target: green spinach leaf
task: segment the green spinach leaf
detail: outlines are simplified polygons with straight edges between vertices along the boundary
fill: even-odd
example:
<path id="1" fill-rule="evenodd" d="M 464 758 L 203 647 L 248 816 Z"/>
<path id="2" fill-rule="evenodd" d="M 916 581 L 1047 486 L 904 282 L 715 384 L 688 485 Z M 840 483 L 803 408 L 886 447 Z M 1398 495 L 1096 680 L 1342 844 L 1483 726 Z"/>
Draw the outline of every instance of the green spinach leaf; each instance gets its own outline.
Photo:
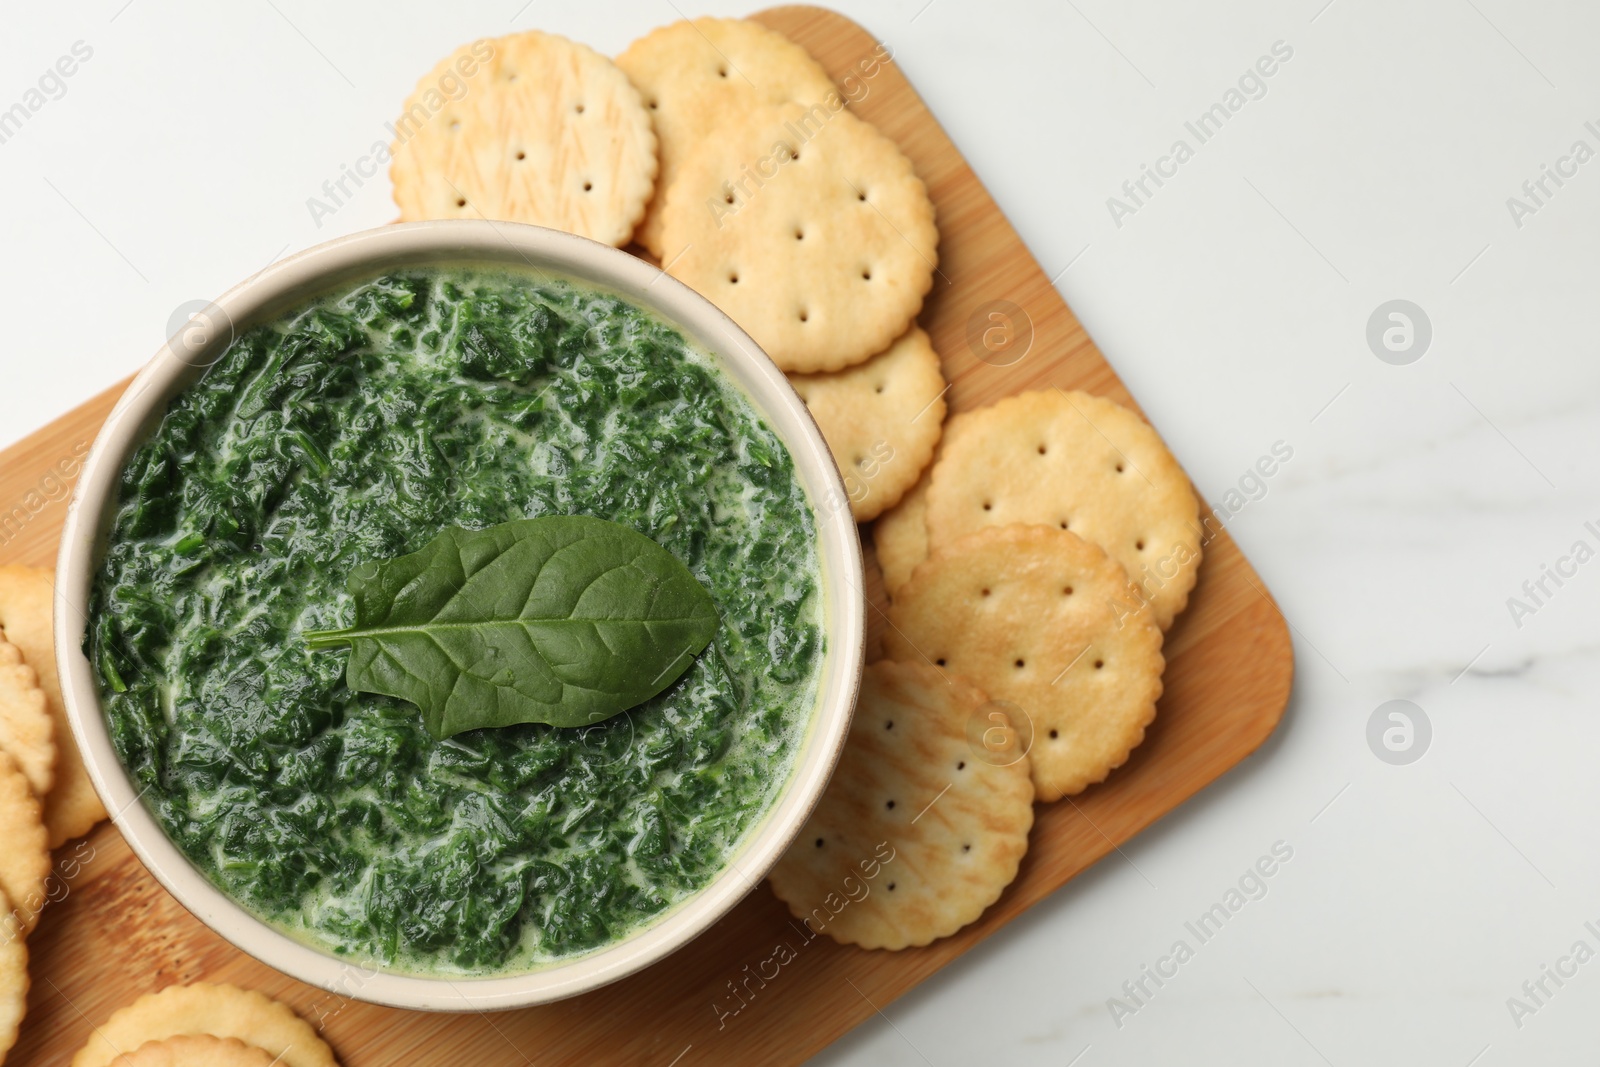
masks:
<path id="1" fill-rule="evenodd" d="M 441 739 L 466 730 L 537 721 L 567 728 L 596 723 L 651 698 L 674 682 L 712 638 L 719 619 L 710 595 L 681 561 L 650 539 L 626 527 L 595 518 L 572 516 L 518 520 L 474 531 L 448 527 L 417 553 L 355 568 L 346 583 L 355 601 L 356 625 L 340 630 L 305 632 L 310 648 L 351 647 L 345 680 L 351 689 L 393 696 L 419 705 L 430 734 Z"/>

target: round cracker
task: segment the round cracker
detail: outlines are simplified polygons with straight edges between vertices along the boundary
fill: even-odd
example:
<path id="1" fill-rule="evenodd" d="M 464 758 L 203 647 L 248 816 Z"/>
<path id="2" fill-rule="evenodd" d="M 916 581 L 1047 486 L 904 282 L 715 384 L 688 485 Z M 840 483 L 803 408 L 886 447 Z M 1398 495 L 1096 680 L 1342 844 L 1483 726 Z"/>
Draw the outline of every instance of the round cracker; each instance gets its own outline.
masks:
<path id="1" fill-rule="evenodd" d="M 982 687 L 990 696 L 1018 705 L 1031 721 L 1033 778 L 1040 800 L 1055 800 L 1103 780 L 1141 742 L 1162 690 L 1162 632 L 1120 565 L 1096 545 L 1059 528 L 1015 525 L 984 530 L 937 550 L 917 567 L 891 605 L 884 651 L 893 660 L 927 660 Z"/>
<path id="2" fill-rule="evenodd" d="M 1135 413 L 1107 399 L 1085 393 L 1050 390 L 1019 394 L 972 413 L 959 441 L 948 443 L 930 474 L 926 520 L 931 551 L 981 529 L 1018 523 L 1058 526 L 1099 545 L 1123 567 L 1150 604 L 1163 631 L 1186 605 L 1201 560 L 1201 531 L 1197 499 L 1184 473 L 1152 427 Z"/>
<path id="3" fill-rule="evenodd" d="M 859 522 L 869 521 L 900 500 L 930 462 L 939 438 L 945 410 L 945 385 L 939 357 L 925 331 L 914 326 L 887 350 L 856 366 L 839 371 L 807 375 L 790 375 L 790 381 L 815 418 L 843 475 L 854 518 Z"/>
<path id="4" fill-rule="evenodd" d="M 133 1052 L 120 1055 L 111 1061 L 110 1067 L 273 1067 L 278 1061 L 264 1050 L 231 1038 L 220 1038 L 207 1034 L 180 1035 L 146 1043 Z"/>
<path id="5" fill-rule="evenodd" d="M 50 875 L 51 861 L 41 803 L 15 759 L 8 752 L 0 751 L 0 846 L 0 885 L 24 933 L 32 932 L 45 901 L 46 881 Z"/>
<path id="6" fill-rule="evenodd" d="M 803 373 L 836 370 L 862 362 L 885 349 L 911 325 L 931 284 L 936 265 L 938 234 L 927 189 L 895 142 L 844 109 L 825 104 L 768 106 L 722 128 L 693 159 L 684 161 L 663 205 L 663 262 L 667 271 L 708 297 L 750 334 L 782 370 Z"/>
<path id="7" fill-rule="evenodd" d="M 55 730 L 45 695 L 36 672 L 24 662 L 21 652 L 0 634 L 0 749 L 13 755 L 37 797 L 44 798 L 53 784 L 56 757 Z"/>
<path id="8" fill-rule="evenodd" d="M 876 558 L 882 574 L 886 592 L 892 600 L 904 585 L 916 564 L 927 557 L 926 504 L 926 491 L 928 480 L 924 474 L 896 505 L 879 516 L 872 526 L 872 537 Z"/>
<path id="9" fill-rule="evenodd" d="M 20 1024 L 25 1014 L 30 981 L 25 937 L 9 899 L 0 890 L 0 1063 L 18 1039 Z"/>
<path id="10" fill-rule="evenodd" d="M 810 105 L 839 95 L 825 70 L 803 48 L 776 31 L 749 20 L 705 17 L 664 25 L 632 43 L 615 61 L 641 93 L 657 134 L 660 167 L 655 195 L 633 237 L 657 258 L 662 259 L 662 204 L 683 160 L 693 156 L 718 127 L 761 106 L 797 102 Z"/>
<path id="11" fill-rule="evenodd" d="M 652 193 L 657 166 L 655 135 L 637 89 L 610 60 L 583 45 L 552 34 L 530 31 L 460 47 L 419 82 L 397 121 L 390 174 L 402 220 L 481 218 L 529 223 L 571 232 L 619 247 L 627 243 Z"/>
<path id="12" fill-rule="evenodd" d="M 928 556 L 928 536 L 926 524 L 926 494 L 932 466 L 936 465 L 945 448 L 962 430 L 970 413 L 960 412 L 950 416 L 944 424 L 929 467 L 894 507 L 887 510 L 873 523 L 872 534 L 875 552 L 883 576 L 886 592 L 892 598 L 909 578 L 915 566 Z"/>
<path id="13" fill-rule="evenodd" d="M 44 818 L 51 850 L 86 833 L 108 815 L 94 789 L 75 742 L 66 715 L 57 672 L 52 628 L 54 585 L 54 570 L 9 564 L 0 568 L 0 628 L 7 640 L 21 651 L 24 661 L 36 671 L 52 718 L 57 751 L 54 782 L 45 802 Z"/>
<path id="14" fill-rule="evenodd" d="M 146 995 L 119 1010 L 95 1030 L 87 1045 L 75 1055 L 71 1067 L 106 1067 L 122 1052 L 141 1049 L 146 1043 L 186 1034 L 208 1034 L 221 1038 L 233 1038 L 273 1054 L 284 1067 L 338 1067 L 333 1052 L 310 1025 L 283 1004 L 258 993 L 231 986 L 199 983 L 186 986 L 170 986 L 157 993 Z"/>
<path id="15" fill-rule="evenodd" d="M 854 722 L 842 758 L 823 797 L 793 845 L 768 876 L 775 894 L 811 929 L 842 943 L 889 949 L 925 945 L 976 920 L 1014 878 L 1027 847 L 1034 793 L 1026 755 L 1015 732 L 1010 734 L 1006 753 L 994 746 L 980 759 L 969 742 L 970 723 L 995 708 L 982 691 L 921 664 L 880 661 L 866 668 Z"/>

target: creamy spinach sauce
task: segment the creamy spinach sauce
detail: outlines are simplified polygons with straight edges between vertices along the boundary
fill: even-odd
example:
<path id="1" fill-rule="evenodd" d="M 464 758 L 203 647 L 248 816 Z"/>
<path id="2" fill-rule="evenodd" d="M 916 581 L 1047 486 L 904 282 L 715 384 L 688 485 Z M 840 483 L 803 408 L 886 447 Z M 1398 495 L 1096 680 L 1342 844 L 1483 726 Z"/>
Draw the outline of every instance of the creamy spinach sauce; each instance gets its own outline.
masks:
<path id="1" fill-rule="evenodd" d="M 711 881 L 776 797 L 813 708 L 822 656 L 815 522 L 785 448 L 733 385 L 675 330 L 618 297 L 556 279 L 464 269 L 406 271 L 362 283 L 237 337 L 214 367 L 178 397 L 125 469 L 106 555 L 93 586 L 88 644 L 116 749 L 171 838 L 224 892 L 305 941 L 405 972 L 482 974 L 524 970 L 616 941 Z M 483 527 L 521 517 L 592 515 L 633 527 L 675 554 L 711 592 L 722 620 L 712 644 L 673 687 L 632 711 L 583 730 L 524 725 L 431 740 L 415 706 L 345 687 L 346 652 L 307 651 L 300 633 L 351 622 L 345 578 L 356 565 L 417 550 L 445 526 Z"/>

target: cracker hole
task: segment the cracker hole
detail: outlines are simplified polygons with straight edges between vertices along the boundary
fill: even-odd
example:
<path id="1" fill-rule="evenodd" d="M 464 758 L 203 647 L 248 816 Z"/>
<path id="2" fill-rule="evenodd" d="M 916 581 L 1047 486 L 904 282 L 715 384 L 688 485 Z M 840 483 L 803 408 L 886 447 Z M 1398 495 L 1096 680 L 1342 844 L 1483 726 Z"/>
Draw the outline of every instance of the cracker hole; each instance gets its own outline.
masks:
<path id="1" fill-rule="evenodd" d="M 1118 463 L 1115 467 L 1115 471 L 1118 473 L 1122 473 L 1124 470 L 1124 464 Z"/>
<path id="2" fill-rule="evenodd" d="M 937 666 L 942 667 L 946 666 L 946 661 L 944 658 L 940 658 L 935 661 Z"/>
<path id="3" fill-rule="evenodd" d="M 724 67 L 718 69 L 718 76 L 724 78 L 728 77 L 728 70 Z"/>
<path id="4" fill-rule="evenodd" d="M 659 108 L 659 104 L 657 100 L 651 100 L 648 105 L 651 110 L 655 110 Z"/>
<path id="5" fill-rule="evenodd" d="M 887 889 L 892 892 L 895 888 L 895 883 L 892 882 L 888 884 Z"/>
<path id="6" fill-rule="evenodd" d="M 1059 730 L 1055 729 L 1051 729 L 1049 733 L 1049 737 L 1054 740 L 1059 738 Z"/>
<path id="7" fill-rule="evenodd" d="M 459 130 L 461 124 L 459 120 L 452 120 L 449 125 L 449 128 L 453 131 Z"/>
<path id="8" fill-rule="evenodd" d="M 593 187 L 592 182 L 587 181 L 583 183 L 583 191 L 587 192 L 592 191 Z"/>
<path id="9" fill-rule="evenodd" d="M 871 280 L 872 275 L 870 269 L 863 269 L 861 276 L 863 280 Z"/>
<path id="10" fill-rule="evenodd" d="M 735 198 L 733 194 L 731 193 L 726 193 L 724 198 L 726 203 L 731 204 L 735 203 Z"/>
<path id="11" fill-rule="evenodd" d="M 799 311 L 798 317 L 799 321 L 803 323 L 808 321 L 808 313 L 804 308 Z"/>
<path id="12" fill-rule="evenodd" d="M 804 234 L 801 229 L 796 229 L 795 234 L 795 240 L 803 240 Z"/>
<path id="13" fill-rule="evenodd" d="M 824 839 L 820 837 L 815 840 L 815 847 L 820 848 L 824 846 Z"/>
<path id="14" fill-rule="evenodd" d="M 887 720 L 885 726 L 885 730 L 892 730 L 894 726 L 893 720 Z"/>
<path id="15" fill-rule="evenodd" d="M 1059 528 L 1063 530 L 1067 530 L 1069 528 L 1069 524 L 1068 520 L 1061 520 L 1059 523 Z"/>
<path id="16" fill-rule="evenodd" d="M 956 769 L 959 771 L 964 770 L 965 765 L 965 761 L 958 761 Z"/>
<path id="17" fill-rule="evenodd" d="M 1063 587 L 1062 594 L 1064 596 L 1068 596 L 1072 595 L 1074 590 L 1072 586 L 1068 585 L 1068 586 Z"/>
<path id="18" fill-rule="evenodd" d="M 1104 667 L 1104 662 L 1102 659 L 1098 659 L 1093 663 L 1094 669 L 1099 670 Z"/>
<path id="19" fill-rule="evenodd" d="M 981 590 L 981 594 L 983 597 L 987 597 L 991 595 L 991 591 L 988 587 Z"/>
<path id="20" fill-rule="evenodd" d="M 801 157 L 799 150 L 794 150 L 791 157 L 793 162 L 798 162 Z"/>
<path id="21" fill-rule="evenodd" d="M 971 848 L 970 843 L 964 843 L 961 850 L 965 853 L 970 852 Z"/>
<path id="22" fill-rule="evenodd" d="M 863 191 L 858 191 L 858 200 L 864 203 L 867 199 L 867 194 Z"/>
<path id="23" fill-rule="evenodd" d="M 737 284 L 739 280 L 739 276 L 735 273 L 730 273 L 728 277 L 729 284 Z"/>
<path id="24" fill-rule="evenodd" d="M 1022 669 L 1025 665 L 1025 660 L 1018 658 L 1020 659 L 1015 660 L 1014 665 L 1017 669 Z"/>
<path id="25" fill-rule="evenodd" d="M 455 205 L 459 208 L 463 208 L 467 206 L 467 201 L 463 198 L 458 198 Z"/>
<path id="26" fill-rule="evenodd" d="M 880 394 L 884 392 L 885 387 L 883 383 L 878 383 L 875 387 L 875 393 Z"/>
<path id="27" fill-rule="evenodd" d="M 1143 551 L 1145 547 L 1145 542 L 1142 540 L 1137 540 L 1135 546 L 1137 551 Z"/>
<path id="28" fill-rule="evenodd" d="M 1047 447 L 1044 443 L 1037 446 L 1037 450 L 1038 454 L 1043 455 L 1047 454 Z"/>
<path id="29" fill-rule="evenodd" d="M 575 106 L 575 112 L 582 115 L 585 111 L 585 107 L 581 102 Z"/>
<path id="30" fill-rule="evenodd" d="M 986 501 L 982 504 L 982 508 L 984 511 L 988 511 L 992 510 L 992 502 Z"/>
<path id="31" fill-rule="evenodd" d="M 515 155 L 516 160 L 522 161 L 526 159 L 526 155 L 525 151 L 519 151 Z"/>
<path id="32" fill-rule="evenodd" d="M 886 809 L 892 810 L 896 807 L 896 802 L 892 799 L 891 799 L 886 802 Z"/>

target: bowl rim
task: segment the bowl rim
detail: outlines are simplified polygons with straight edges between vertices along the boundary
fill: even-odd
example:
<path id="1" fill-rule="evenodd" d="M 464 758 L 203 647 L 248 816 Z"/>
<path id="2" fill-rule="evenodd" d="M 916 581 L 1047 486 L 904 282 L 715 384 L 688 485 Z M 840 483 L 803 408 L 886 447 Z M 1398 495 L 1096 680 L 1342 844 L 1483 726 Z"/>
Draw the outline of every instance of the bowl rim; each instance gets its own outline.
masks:
<path id="1" fill-rule="evenodd" d="M 170 339 L 132 381 L 95 438 L 68 506 L 59 555 L 53 615 L 56 656 L 67 716 L 90 778 L 113 821 L 149 872 L 195 917 L 248 955 L 290 976 L 349 998 L 400 1008 L 436 1011 L 484 1011 L 533 1006 L 581 994 L 633 974 L 682 947 L 726 915 L 765 875 L 799 831 L 824 790 L 848 735 L 865 656 L 865 609 L 861 545 L 840 474 L 813 419 L 787 379 L 747 334 L 705 298 L 642 259 L 583 237 L 529 225 L 469 219 L 391 225 L 330 240 L 273 264 L 220 295 L 207 311 L 229 326 L 197 341 Z M 190 863 L 153 816 L 112 746 L 95 679 L 84 650 L 89 590 L 111 518 L 121 470 L 176 395 L 201 375 L 232 338 L 231 326 L 259 321 L 348 281 L 405 266 L 503 265 L 513 270 L 546 271 L 611 291 L 654 312 L 707 352 L 785 444 L 815 514 L 826 649 L 814 709 L 784 789 L 713 880 L 621 941 L 523 973 L 488 977 L 432 976 L 377 970 L 297 940 L 236 902 Z"/>

